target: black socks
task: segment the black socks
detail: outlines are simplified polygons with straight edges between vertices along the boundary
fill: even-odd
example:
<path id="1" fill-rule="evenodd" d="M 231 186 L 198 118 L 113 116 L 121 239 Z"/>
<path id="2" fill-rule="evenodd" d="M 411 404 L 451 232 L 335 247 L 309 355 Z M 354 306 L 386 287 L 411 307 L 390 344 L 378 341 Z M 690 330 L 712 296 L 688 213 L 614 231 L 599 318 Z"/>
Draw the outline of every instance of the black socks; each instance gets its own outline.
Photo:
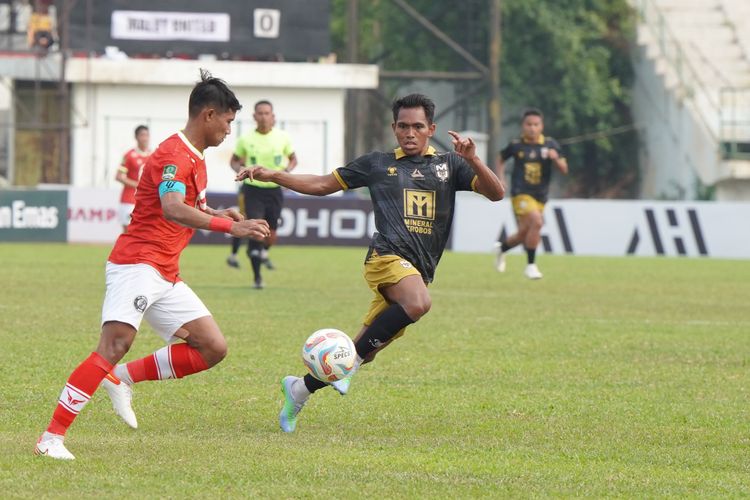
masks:
<path id="1" fill-rule="evenodd" d="M 400 304 L 395 303 L 390 306 L 374 320 L 361 337 L 355 344 L 357 354 L 363 359 L 369 354 L 388 342 L 402 329 L 415 322 L 406 313 Z"/>

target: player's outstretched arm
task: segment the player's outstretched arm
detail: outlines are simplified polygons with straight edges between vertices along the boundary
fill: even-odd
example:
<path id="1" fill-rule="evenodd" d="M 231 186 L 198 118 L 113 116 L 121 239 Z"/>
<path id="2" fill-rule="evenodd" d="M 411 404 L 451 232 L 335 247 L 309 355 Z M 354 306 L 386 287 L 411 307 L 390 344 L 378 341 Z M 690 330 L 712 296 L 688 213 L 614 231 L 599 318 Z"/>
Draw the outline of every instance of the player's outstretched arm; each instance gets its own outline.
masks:
<path id="1" fill-rule="evenodd" d="M 503 199 L 505 193 L 505 189 L 503 183 L 498 177 L 476 154 L 476 146 L 474 142 L 471 138 L 462 138 L 457 132 L 451 131 L 447 131 L 451 136 L 455 152 L 467 161 L 477 176 L 477 181 L 475 185 L 476 191 L 492 201 L 498 201 Z"/>
<path id="2" fill-rule="evenodd" d="M 116 180 L 121 183 L 128 187 L 137 188 L 138 184 L 138 181 L 136 180 L 131 179 L 127 177 L 126 173 L 122 172 L 123 171 L 119 171 L 116 175 Z"/>
<path id="3" fill-rule="evenodd" d="M 184 195 L 179 192 L 167 192 L 161 196 L 162 209 L 165 219 L 195 229 L 205 229 L 228 233 L 236 237 L 247 237 L 260 240 L 270 235 L 270 230 L 267 221 L 257 219 L 243 220 L 240 214 L 235 214 L 239 217 L 233 217 L 234 210 L 217 211 L 209 208 L 207 212 L 203 212 L 184 203 Z"/>
<path id="4" fill-rule="evenodd" d="M 318 196 L 324 196 L 341 190 L 343 188 L 333 174 L 323 175 L 300 174 L 296 175 L 281 171 L 270 170 L 259 166 L 253 166 L 242 169 L 234 179 L 240 181 L 247 178 L 256 180 L 273 182 L 299 193 Z"/>

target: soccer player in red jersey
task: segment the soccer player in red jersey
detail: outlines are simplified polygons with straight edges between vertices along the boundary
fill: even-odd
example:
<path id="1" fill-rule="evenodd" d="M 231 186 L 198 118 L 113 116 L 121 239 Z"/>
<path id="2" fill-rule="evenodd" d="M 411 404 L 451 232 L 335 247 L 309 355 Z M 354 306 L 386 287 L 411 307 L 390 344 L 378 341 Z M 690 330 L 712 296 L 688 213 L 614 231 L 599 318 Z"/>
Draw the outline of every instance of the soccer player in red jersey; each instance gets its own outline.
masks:
<path id="1" fill-rule="evenodd" d="M 150 134 L 147 126 L 143 125 L 139 125 L 135 130 L 136 147 L 131 149 L 124 154 L 116 176 L 116 180 L 124 185 L 120 199 L 119 216 L 120 221 L 123 227 L 123 232 L 127 232 L 127 227 L 131 219 L 131 214 L 135 205 L 135 193 L 143 166 L 151 153 L 149 149 Z"/>
<path id="2" fill-rule="evenodd" d="M 63 389 L 49 425 L 36 444 L 35 453 L 58 459 L 75 459 L 63 443 L 66 431 L 100 385 L 107 390 L 117 414 L 131 427 L 137 427 L 137 421 L 130 405 L 133 384 L 141 381 L 179 378 L 205 370 L 219 363 L 227 354 L 227 344 L 217 324 L 201 300 L 179 277 L 179 257 L 196 229 L 207 229 L 260 240 L 269 236 L 270 230 L 266 220 L 245 220 L 235 209 L 215 210 L 206 205 L 207 176 L 204 155 L 205 148 L 219 145 L 231 131 L 231 123 L 241 106 L 234 94 L 223 81 L 202 70 L 201 79 L 192 90 L 189 101 L 189 118 L 184 129 L 165 140 L 150 157 L 144 168 L 136 195 L 135 207 L 128 232 L 119 237 L 109 257 L 106 268 L 106 292 L 103 306 L 101 336 L 97 349 L 72 372 Z M 168 344 L 150 355 L 126 364 L 114 365 L 129 351 L 143 317 Z"/>

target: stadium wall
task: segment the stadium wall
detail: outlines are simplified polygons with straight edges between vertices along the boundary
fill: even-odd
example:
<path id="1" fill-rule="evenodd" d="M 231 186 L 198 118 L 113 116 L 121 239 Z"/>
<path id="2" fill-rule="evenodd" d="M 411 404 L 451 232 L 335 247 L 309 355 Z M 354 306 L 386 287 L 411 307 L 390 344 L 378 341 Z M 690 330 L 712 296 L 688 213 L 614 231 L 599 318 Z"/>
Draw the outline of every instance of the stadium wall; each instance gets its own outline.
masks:
<path id="1" fill-rule="evenodd" d="M 123 153 L 134 146 L 133 131 L 138 124 L 146 124 L 151 128 L 152 148 L 185 125 L 187 117 L 187 103 L 190 91 L 199 77 L 199 68 L 205 68 L 231 85 L 244 107 L 238 114 L 231 134 L 221 146 L 206 151 L 207 166 L 214 174 L 209 176 L 209 189 L 218 192 L 236 190 L 229 161 L 238 137 L 255 126 L 252 116 L 253 104 L 260 99 L 269 99 L 274 105 L 278 126 L 289 132 L 299 159 L 298 173 L 327 173 L 344 162 L 344 113 L 345 93 L 347 88 L 376 88 L 378 81 L 377 67 L 371 65 L 175 60 L 131 60 L 117 61 L 79 58 L 71 60 L 66 76 L 72 84 L 73 113 L 72 120 L 72 184 L 76 187 L 110 188 L 118 186 L 114 178 Z"/>
<path id="2" fill-rule="evenodd" d="M 599 256 L 662 256 L 750 258 L 750 231 L 739 231 L 750 217 L 750 202 L 690 202 L 583 200 L 563 200 L 549 202 L 545 209 L 545 225 L 542 231 L 542 253 Z M 121 230 L 117 217 L 119 189 L 70 187 L 66 190 L 0 190 L 0 241 L 67 241 L 73 243 L 113 243 Z M 288 193 L 278 232 L 280 245 L 366 246 L 375 228 L 371 201 L 351 194 L 338 197 L 309 197 Z M 487 253 L 494 250 L 494 243 L 501 232 L 510 233 L 516 230 L 515 219 L 508 201 L 493 203 L 473 193 L 459 193 L 457 197 L 454 226 L 447 248 L 459 252 Z M 205 244 L 228 244 L 228 235 L 206 231 L 197 231 L 192 243 Z M 236 193 L 208 193 L 209 205 L 216 208 L 236 206 Z"/>

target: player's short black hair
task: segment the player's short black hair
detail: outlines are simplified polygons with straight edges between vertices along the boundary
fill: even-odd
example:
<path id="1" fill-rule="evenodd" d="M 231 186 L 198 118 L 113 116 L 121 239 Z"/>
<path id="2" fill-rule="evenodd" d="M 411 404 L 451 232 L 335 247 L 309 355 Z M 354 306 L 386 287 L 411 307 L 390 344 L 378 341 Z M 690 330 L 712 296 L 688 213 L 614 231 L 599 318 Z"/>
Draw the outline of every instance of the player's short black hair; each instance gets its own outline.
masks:
<path id="1" fill-rule="evenodd" d="M 142 131 L 149 131 L 149 130 L 148 126 L 144 125 L 139 125 L 135 128 L 134 135 L 137 139 L 138 134 Z"/>
<path id="2" fill-rule="evenodd" d="M 253 109 L 256 110 L 257 110 L 258 106 L 265 105 L 266 105 L 270 106 L 273 111 L 273 106 L 271 102 L 268 100 L 263 99 L 265 100 L 260 100 L 255 103 Z"/>
<path id="3" fill-rule="evenodd" d="M 537 116 L 541 119 L 543 120 L 544 118 L 543 113 L 537 108 L 532 108 L 534 107 L 525 109 L 522 115 L 522 122 L 526 117 L 531 116 Z"/>
<path id="4" fill-rule="evenodd" d="M 397 122 L 400 109 L 405 108 L 415 108 L 422 107 L 429 124 L 432 124 L 434 118 L 435 104 L 431 99 L 421 94 L 410 94 L 394 101 L 392 107 L 393 117 L 394 123 Z"/>
<path id="5" fill-rule="evenodd" d="M 211 75 L 206 69 L 200 69 L 201 81 L 197 82 L 190 95 L 189 102 L 189 115 L 193 117 L 198 115 L 202 109 L 208 106 L 212 106 L 218 111 L 222 113 L 229 111 L 239 111 L 242 107 L 232 90 L 227 85 L 224 81 Z"/>

